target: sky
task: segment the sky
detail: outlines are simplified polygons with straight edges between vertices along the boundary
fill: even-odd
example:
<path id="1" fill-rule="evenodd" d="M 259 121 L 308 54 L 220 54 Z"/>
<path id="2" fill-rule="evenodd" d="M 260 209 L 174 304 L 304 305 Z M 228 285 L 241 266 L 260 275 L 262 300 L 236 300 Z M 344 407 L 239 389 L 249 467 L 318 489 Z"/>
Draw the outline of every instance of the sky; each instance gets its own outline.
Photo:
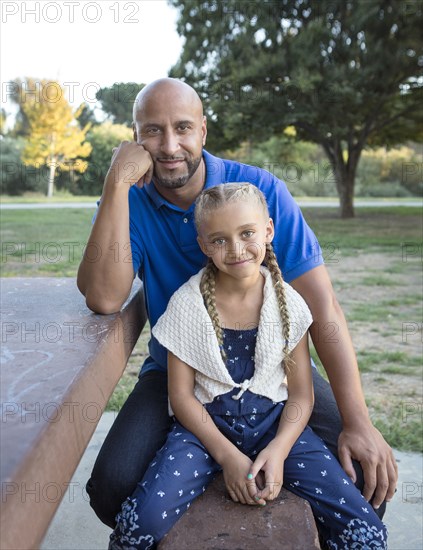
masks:
<path id="1" fill-rule="evenodd" d="M 1 107 L 12 113 L 13 108 L 8 98 L 10 94 L 10 81 L 16 78 L 28 76 L 36 78 L 57 80 L 63 85 L 67 98 L 76 107 L 84 100 L 93 107 L 96 103 L 95 94 L 100 87 L 109 86 L 116 82 L 134 82 L 147 83 L 167 75 L 170 67 L 178 61 L 183 42 L 176 32 L 177 11 L 168 5 L 166 0 L 96 0 L 68 0 L 11 1 L 3 0 L 0 4 L 1 16 L 0 51 Z"/>

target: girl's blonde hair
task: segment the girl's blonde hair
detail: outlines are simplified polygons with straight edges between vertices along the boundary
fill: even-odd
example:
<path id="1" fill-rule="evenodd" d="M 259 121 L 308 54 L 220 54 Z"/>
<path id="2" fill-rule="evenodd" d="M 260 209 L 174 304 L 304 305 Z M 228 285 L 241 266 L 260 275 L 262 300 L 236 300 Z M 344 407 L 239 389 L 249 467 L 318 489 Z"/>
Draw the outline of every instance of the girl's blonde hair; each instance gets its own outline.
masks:
<path id="1" fill-rule="evenodd" d="M 200 234 L 201 225 L 206 217 L 211 213 L 227 204 L 243 201 L 251 203 L 262 209 L 264 216 L 269 219 L 268 207 L 263 193 L 254 185 L 247 183 L 229 183 L 215 186 L 207 189 L 200 194 L 196 201 L 194 218 L 198 234 Z M 269 270 L 276 294 L 282 323 L 282 335 L 283 333 L 285 359 L 284 360 L 285 368 L 289 369 L 292 362 L 289 355 L 288 347 L 290 335 L 290 324 L 283 279 L 272 245 L 267 242 L 264 263 Z M 204 302 L 213 325 L 219 344 L 223 361 L 226 362 L 226 356 L 223 345 L 223 330 L 221 326 L 216 306 L 215 295 L 215 276 L 218 270 L 213 262 L 209 257 L 200 285 L 200 290 L 203 296 Z"/>

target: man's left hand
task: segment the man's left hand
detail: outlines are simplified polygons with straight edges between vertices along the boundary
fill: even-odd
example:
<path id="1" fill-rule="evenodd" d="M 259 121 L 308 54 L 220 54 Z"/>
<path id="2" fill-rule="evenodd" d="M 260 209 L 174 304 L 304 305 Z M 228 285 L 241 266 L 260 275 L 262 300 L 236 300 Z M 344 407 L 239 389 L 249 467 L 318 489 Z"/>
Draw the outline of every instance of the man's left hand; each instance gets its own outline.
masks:
<path id="1" fill-rule="evenodd" d="M 395 493 L 398 476 L 397 464 L 391 448 L 377 429 L 370 423 L 364 428 L 344 428 L 339 437 L 338 444 L 338 451 L 341 464 L 345 471 L 355 483 L 356 475 L 352 462 L 352 458 L 361 463 L 364 475 L 364 484 L 363 495 L 368 502 L 373 498 L 372 505 L 376 510 L 385 499 L 388 503 Z"/>

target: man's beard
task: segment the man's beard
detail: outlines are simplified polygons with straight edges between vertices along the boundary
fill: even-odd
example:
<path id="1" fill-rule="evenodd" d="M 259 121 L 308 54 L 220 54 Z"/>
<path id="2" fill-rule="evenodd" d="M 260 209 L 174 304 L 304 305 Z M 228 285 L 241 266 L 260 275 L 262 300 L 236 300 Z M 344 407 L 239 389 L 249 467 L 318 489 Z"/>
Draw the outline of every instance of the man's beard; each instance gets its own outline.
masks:
<path id="1" fill-rule="evenodd" d="M 157 173 L 156 169 L 154 169 L 153 176 L 155 182 L 164 188 L 169 189 L 176 189 L 185 186 L 197 170 L 202 158 L 201 154 L 198 158 L 192 159 L 185 159 L 187 167 L 187 174 L 173 178 L 168 178 L 160 177 Z"/>

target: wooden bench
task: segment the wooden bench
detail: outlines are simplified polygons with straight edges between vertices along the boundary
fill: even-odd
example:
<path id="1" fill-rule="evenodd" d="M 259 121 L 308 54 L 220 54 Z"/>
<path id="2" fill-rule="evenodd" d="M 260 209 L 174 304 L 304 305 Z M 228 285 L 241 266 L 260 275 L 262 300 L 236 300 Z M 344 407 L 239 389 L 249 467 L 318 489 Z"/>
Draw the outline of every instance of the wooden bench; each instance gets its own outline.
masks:
<path id="1" fill-rule="evenodd" d="M 1 389 L 2 416 L 0 460 L 2 489 L 0 543 L 1 550 L 17 549 L 24 550 L 38 547 L 74 473 L 112 392 L 121 376 L 134 345 L 146 321 L 145 305 L 140 287 L 135 288 L 121 313 L 107 316 L 96 315 L 89 311 L 73 279 L 63 278 L 24 279 L 2 279 L 1 291 L 2 339 Z M 277 549 L 319 549 L 316 528 L 308 503 L 284 490 L 279 499 L 263 508 L 243 506 L 232 502 L 227 496 L 222 478 L 218 477 L 203 495 L 197 499 L 160 545 L 160 550 L 235 549 L 249 550 L 257 547 Z"/>
<path id="2" fill-rule="evenodd" d="M 107 316 L 96 315 L 89 311 L 72 278 L 14 278 L 1 280 L 1 328 L 2 332 L 1 391 L 2 410 L 0 464 L 2 496 L 1 507 L 0 548 L 4 550 L 13 549 L 33 549 L 38 547 L 93 433 L 110 396 L 121 376 L 133 347 L 146 320 L 143 294 L 135 289 L 121 313 Z"/>

